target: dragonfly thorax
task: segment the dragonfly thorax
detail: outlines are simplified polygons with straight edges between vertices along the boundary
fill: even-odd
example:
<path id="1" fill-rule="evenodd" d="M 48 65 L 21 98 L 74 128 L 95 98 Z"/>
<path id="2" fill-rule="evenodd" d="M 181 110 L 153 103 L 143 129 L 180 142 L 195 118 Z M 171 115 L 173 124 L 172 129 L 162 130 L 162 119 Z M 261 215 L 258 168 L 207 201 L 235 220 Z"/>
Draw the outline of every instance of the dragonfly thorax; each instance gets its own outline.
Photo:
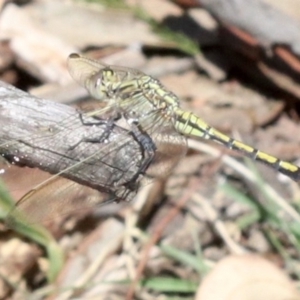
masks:
<path id="1" fill-rule="evenodd" d="M 157 104 L 161 106 L 165 106 L 169 108 L 174 108 L 179 107 L 179 99 L 175 94 L 168 90 L 157 80 L 151 77 L 150 78 L 151 80 L 144 84 L 143 89 L 144 87 L 144 92 L 148 92 L 152 93 L 152 97 L 156 100 Z"/>
<path id="2" fill-rule="evenodd" d="M 127 85 L 119 80 L 117 76 L 114 76 L 113 72 L 107 70 L 103 70 L 98 73 L 94 74 L 86 83 L 86 87 L 91 95 L 93 97 L 99 100 L 107 102 L 111 101 L 112 99 L 116 100 L 120 100 L 120 97 L 124 98 L 126 94 Z"/>

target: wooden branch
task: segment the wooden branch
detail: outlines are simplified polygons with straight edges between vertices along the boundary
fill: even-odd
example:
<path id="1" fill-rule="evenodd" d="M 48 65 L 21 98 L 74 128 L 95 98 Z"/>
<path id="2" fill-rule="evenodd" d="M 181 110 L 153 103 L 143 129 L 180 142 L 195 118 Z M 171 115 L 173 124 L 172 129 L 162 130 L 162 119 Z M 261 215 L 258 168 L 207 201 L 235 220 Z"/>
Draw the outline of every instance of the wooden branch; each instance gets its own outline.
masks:
<path id="1" fill-rule="evenodd" d="M 116 192 L 119 187 L 126 184 L 138 172 L 142 157 L 140 146 L 128 133 L 128 131 L 114 124 L 110 134 L 106 137 L 105 142 L 96 142 L 105 132 L 107 128 L 107 123 L 88 126 L 85 122 L 96 123 L 96 118 L 84 117 L 84 124 L 77 110 L 65 105 L 37 98 L 5 83 L 0 81 L 0 154 L 11 163 L 22 166 L 36 167 L 53 174 L 64 171 L 62 175 L 67 178 L 103 192 Z M 94 139 L 93 143 L 83 140 L 87 139 Z"/>

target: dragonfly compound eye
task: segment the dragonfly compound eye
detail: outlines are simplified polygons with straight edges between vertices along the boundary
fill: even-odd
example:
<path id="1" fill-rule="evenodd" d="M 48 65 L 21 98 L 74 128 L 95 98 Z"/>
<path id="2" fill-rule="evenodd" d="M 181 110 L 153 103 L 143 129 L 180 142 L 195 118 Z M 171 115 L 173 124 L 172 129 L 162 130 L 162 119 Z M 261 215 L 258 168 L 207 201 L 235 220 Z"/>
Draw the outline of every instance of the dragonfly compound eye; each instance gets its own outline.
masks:
<path id="1" fill-rule="evenodd" d="M 107 89 L 104 85 L 103 79 L 101 75 L 101 74 L 98 73 L 94 75 L 91 78 L 86 80 L 85 86 L 86 88 L 89 92 L 91 96 L 95 98 L 101 100 L 105 100 L 103 99 L 107 98 L 107 92 L 106 94 Z"/>

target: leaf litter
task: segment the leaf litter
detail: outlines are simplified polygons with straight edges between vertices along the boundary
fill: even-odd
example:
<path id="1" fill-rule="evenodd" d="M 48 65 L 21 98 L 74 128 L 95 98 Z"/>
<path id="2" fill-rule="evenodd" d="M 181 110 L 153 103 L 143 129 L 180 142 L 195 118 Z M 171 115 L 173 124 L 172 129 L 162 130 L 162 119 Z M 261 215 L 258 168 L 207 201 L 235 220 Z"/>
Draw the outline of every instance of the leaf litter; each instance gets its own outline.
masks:
<path id="1" fill-rule="evenodd" d="M 246 163 L 246 171 L 238 174 L 236 170 L 245 168 L 240 156 L 228 161 L 227 154 L 235 156 L 231 151 L 214 146 L 199 143 L 191 146 L 190 151 L 166 181 L 147 186 L 145 190 L 141 190 L 134 202 L 113 204 L 97 209 L 91 214 L 85 216 L 73 215 L 58 226 L 58 231 L 50 227 L 59 244 L 65 251 L 65 263 L 54 284 L 45 280 L 50 261 L 48 256 L 25 238 L 6 233 L 5 227 L 1 228 L 0 259 L 0 282 L 3 299 L 17 299 L 21 295 L 30 299 L 70 299 L 76 297 L 84 299 L 98 299 L 134 299 L 133 294 L 142 299 L 165 299 L 172 296 L 182 299 L 220 299 L 212 290 L 221 292 L 222 299 L 230 299 L 230 292 L 238 294 L 238 299 L 243 299 L 243 281 L 253 274 L 246 274 L 237 278 L 234 272 L 229 276 L 227 270 L 242 262 L 243 270 L 248 267 L 262 274 L 257 285 L 262 281 L 266 282 L 266 291 L 270 291 L 268 283 L 278 274 L 278 288 L 282 288 L 289 295 L 299 297 L 294 287 L 299 281 L 299 225 L 296 221 L 299 208 L 299 186 L 255 164 Z M 219 64 L 213 61 L 219 69 L 225 66 L 223 83 L 214 81 L 207 75 L 206 64 L 195 63 L 194 57 L 185 54 L 177 45 L 152 32 L 151 27 L 145 20 L 138 19 L 132 8 L 132 1 L 125 1 L 129 8 L 120 10 L 100 4 L 74 1 L 30 1 L 24 5 L 8 4 L 2 8 L 0 39 L 10 43 L 5 52 L 10 58 L 11 63 L 2 67 L 0 76 L 3 80 L 7 71 L 13 73 L 11 83 L 17 86 L 23 80 L 23 87 L 32 88 L 20 71 L 36 78 L 41 83 L 35 87 L 39 89 L 47 88 L 48 97 L 54 100 L 60 98 L 75 103 L 78 96 L 69 92 L 76 87 L 68 76 L 65 61 L 69 52 L 91 50 L 90 54 L 105 60 L 120 59 L 117 63 L 142 69 L 159 78 L 166 86 L 181 98 L 184 108 L 193 111 L 213 126 L 286 160 L 292 160 L 300 156 L 299 142 L 297 136 L 297 109 L 289 109 L 289 95 L 282 94 L 278 97 L 249 81 L 239 79 L 239 73 L 233 72 L 215 34 L 216 27 L 206 28 L 207 38 L 201 50 L 205 61 L 213 52 L 218 54 Z M 156 22 L 167 24 L 166 20 L 172 18 L 178 20 L 189 13 L 172 2 L 162 1 L 139 1 L 139 9 L 144 9 Z M 199 24 L 206 21 L 206 11 L 195 7 L 193 15 L 199 10 Z M 20 14 L 25 21 L 22 26 L 13 21 L 12 14 Z M 19 191 L 24 184 L 15 178 L 11 189 Z M 247 291 L 253 293 L 257 291 L 255 286 L 248 286 Z M 297 215 L 289 214 L 290 208 L 295 209 Z M 31 176 L 25 174 L 25 186 Z M 281 196 L 287 206 L 280 206 Z"/>

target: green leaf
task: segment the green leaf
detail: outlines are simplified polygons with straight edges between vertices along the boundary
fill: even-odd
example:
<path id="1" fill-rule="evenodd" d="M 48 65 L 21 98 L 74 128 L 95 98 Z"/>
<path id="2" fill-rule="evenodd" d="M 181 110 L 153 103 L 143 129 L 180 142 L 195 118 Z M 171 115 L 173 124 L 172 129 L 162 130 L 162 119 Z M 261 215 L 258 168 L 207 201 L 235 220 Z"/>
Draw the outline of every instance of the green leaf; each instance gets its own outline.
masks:
<path id="1" fill-rule="evenodd" d="M 156 291 L 163 292 L 168 292 L 187 293 L 193 293 L 197 290 L 199 283 L 192 282 L 192 281 L 175 278 L 169 277 L 152 277 L 154 278 L 150 278 L 142 280 L 142 286 Z"/>
<path id="2" fill-rule="evenodd" d="M 190 267 L 196 271 L 200 274 L 206 273 L 207 269 L 207 268 L 200 259 L 200 258 L 185 251 L 180 250 L 171 246 L 165 245 L 160 245 L 161 250 L 167 255 L 172 258 L 179 262 L 183 263 L 182 264 Z"/>

